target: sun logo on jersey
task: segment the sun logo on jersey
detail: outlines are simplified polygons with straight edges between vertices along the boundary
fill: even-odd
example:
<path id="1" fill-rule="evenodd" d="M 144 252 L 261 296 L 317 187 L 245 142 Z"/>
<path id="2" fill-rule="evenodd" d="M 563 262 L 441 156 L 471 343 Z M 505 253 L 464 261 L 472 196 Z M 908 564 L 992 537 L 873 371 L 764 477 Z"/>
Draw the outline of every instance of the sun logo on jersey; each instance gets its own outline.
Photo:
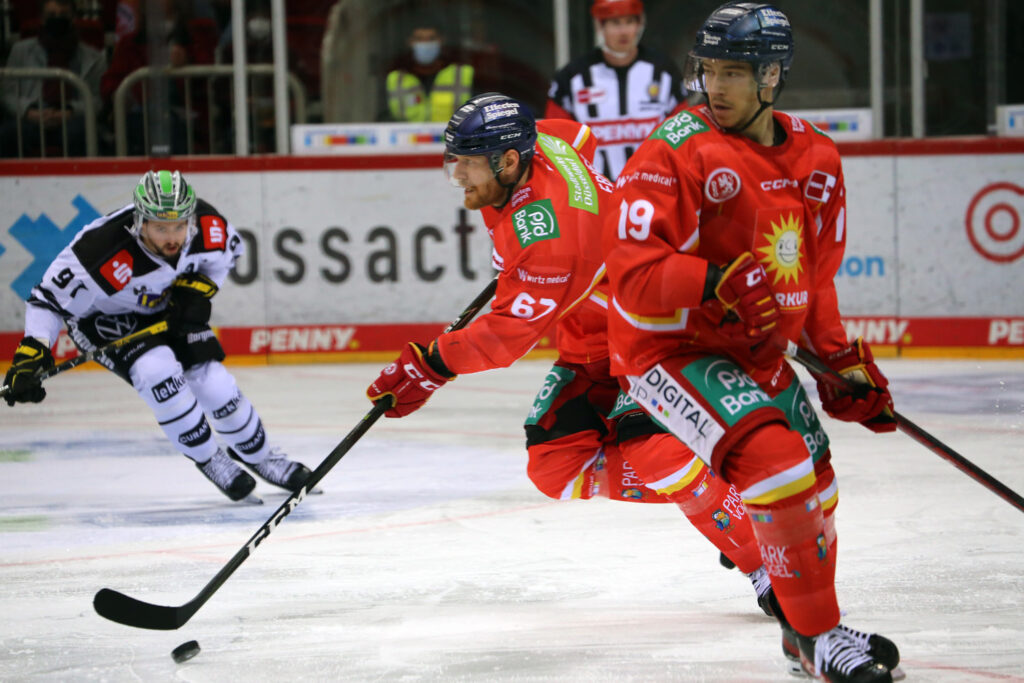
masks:
<path id="1" fill-rule="evenodd" d="M 802 229 L 800 218 L 791 212 L 787 216 L 779 214 L 778 222 L 772 220 L 770 224 L 773 233 L 763 233 L 768 243 L 765 247 L 758 247 L 757 251 L 765 255 L 760 259 L 764 263 L 767 274 L 774 275 L 773 284 L 777 284 L 783 279 L 786 284 L 799 282 L 799 274 L 803 269 L 800 257 L 803 244 Z"/>

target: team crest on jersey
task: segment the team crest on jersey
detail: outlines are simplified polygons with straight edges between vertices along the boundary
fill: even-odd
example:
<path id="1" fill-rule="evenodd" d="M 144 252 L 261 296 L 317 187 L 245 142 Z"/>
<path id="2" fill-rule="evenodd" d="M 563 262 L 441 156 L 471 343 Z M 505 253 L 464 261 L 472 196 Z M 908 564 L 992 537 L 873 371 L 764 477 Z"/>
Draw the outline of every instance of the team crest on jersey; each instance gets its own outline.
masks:
<path id="1" fill-rule="evenodd" d="M 209 248 L 223 248 L 226 241 L 226 227 L 223 220 L 219 216 L 205 215 L 200 217 L 200 223 L 204 236 L 204 244 Z"/>
<path id="2" fill-rule="evenodd" d="M 651 101 L 656 101 L 660 95 L 661 89 L 660 84 L 657 82 L 653 82 L 647 86 L 647 93 Z"/>
<path id="3" fill-rule="evenodd" d="M 543 199 L 530 203 L 512 214 L 512 222 L 521 247 L 525 248 L 534 243 L 559 237 L 559 231 L 558 222 L 550 199 Z"/>
<path id="4" fill-rule="evenodd" d="M 101 266 L 100 271 L 105 280 L 117 291 L 122 290 L 127 284 L 132 277 L 133 267 L 133 259 L 127 250 L 122 249 L 105 263 Z"/>
<path id="5" fill-rule="evenodd" d="M 758 210 L 753 250 L 769 277 L 769 285 L 775 293 L 780 310 L 793 311 L 806 308 L 808 304 L 808 279 L 805 266 L 806 256 L 802 207 L 779 208 Z"/>
<path id="6" fill-rule="evenodd" d="M 714 203 L 724 203 L 739 194 L 742 184 L 738 173 L 728 167 L 720 167 L 711 172 L 705 182 L 704 191 L 708 200 Z"/>

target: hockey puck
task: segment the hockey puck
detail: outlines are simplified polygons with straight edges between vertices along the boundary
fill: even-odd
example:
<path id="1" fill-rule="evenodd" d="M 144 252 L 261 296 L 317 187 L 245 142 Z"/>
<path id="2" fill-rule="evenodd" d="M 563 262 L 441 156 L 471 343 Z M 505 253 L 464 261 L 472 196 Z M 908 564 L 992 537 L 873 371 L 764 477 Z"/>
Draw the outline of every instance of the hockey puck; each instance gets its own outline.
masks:
<path id="1" fill-rule="evenodd" d="M 191 640 L 180 645 L 172 651 L 172 657 L 176 663 L 182 663 L 196 656 L 200 651 L 200 646 L 196 640 Z"/>

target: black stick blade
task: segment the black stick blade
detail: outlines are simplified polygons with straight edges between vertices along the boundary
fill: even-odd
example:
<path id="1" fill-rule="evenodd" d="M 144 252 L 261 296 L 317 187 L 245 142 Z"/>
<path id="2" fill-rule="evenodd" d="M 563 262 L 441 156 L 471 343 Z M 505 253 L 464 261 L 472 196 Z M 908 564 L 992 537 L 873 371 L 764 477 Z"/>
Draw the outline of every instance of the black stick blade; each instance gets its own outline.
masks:
<path id="1" fill-rule="evenodd" d="M 110 589 L 104 588 L 97 592 L 93 602 L 95 611 L 104 618 L 128 626 L 156 630 L 176 630 L 188 620 L 189 615 L 181 607 L 161 606 L 144 602 Z"/>

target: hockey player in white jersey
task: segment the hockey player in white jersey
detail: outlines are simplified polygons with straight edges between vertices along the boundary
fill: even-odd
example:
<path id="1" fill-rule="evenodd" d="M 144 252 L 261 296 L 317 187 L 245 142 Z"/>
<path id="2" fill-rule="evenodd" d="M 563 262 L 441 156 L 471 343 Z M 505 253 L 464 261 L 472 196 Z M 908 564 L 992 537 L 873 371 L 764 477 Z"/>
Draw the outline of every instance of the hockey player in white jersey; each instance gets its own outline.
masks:
<path id="1" fill-rule="evenodd" d="M 141 179 L 133 192 L 133 203 L 88 224 L 60 253 L 31 292 L 26 309 L 25 337 L 18 346 L 6 378 L 8 404 L 42 401 L 46 393 L 36 373 L 54 365 L 50 349 L 64 324 L 79 350 L 92 350 L 166 318 L 169 331 L 129 343 L 100 355 L 100 363 L 131 384 L 151 409 L 164 433 L 179 451 L 194 461 L 199 470 L 233 501 L 250 497 L 256 480 L 235 462 L 241 462 L 267 482 L 292 491 L 304 483 L 311 471 L 270 446 L 259 415 L 223 365 L 224 351 L 209 325 L 212 299 L 244 249 L 234 227 L 208 203 L 201 200 L 178 171 L 149 171 Z M 219 445 L 214 432 L 225 442 L 226 450 Z"/>
<path id="2" fill-rule="evenodd" d="M 672 60 L 640 43 L 645 25 L 643 0 L 594 0 L 591 10 L 599 46 L 574 59 L 556 73 L 549 88 L 545 118 L 570 118 L 590 126 L 597 143 L 595 165 L 608 179 L 615 180 L 632 153 L 663 120 L 685 104 L 685 93 L 680 72 Z"/>

